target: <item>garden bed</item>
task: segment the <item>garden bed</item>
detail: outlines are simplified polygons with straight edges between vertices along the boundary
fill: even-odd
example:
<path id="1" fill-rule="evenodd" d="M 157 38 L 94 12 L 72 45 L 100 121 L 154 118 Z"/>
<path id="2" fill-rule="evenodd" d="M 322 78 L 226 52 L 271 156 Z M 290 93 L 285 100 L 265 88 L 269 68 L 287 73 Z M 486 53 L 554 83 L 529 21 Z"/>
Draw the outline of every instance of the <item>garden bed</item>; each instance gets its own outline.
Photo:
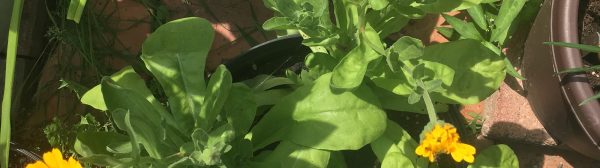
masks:
<path id="1" fill-rule="evenodd" d="M 47 64 L 39 88 L 63 88 L 59 90 L 42 89 L 37 106 L 31 109 L 25 126 L 13 126 L 14 129 L 28 128 L 15 134 L 25 142 L 30 135 L 41 135 L 43 127 L 52 147 L 58 147 L 65 155 L 74 156 L 84 164 L 153 166 L 180 165 L 214 165 L 234 167 L 261 167 L 293 163 L 300 167 L 324 167 L 328 166 L 353 167 L 435 166 L 466 167 L 470 165 L 518 166 L 519 162 L 511 149 L 506 145 L 476 142 L 483 116 L 459 110 L 460 105 L 479 103 L 499 89 L 505 76 L 520 77 L 501 53 L 511 38 L 513 20 L 523 19 L 516 9 L 508 10 L 506 3 L 522 7 L 526 2 L 508 0 L 489 4 L 420 4 L 387 4 L 385 0 L 374 1 L 369 4 L 356 4 L 341 0 L 330 3 L 308 1 L 304 3 L 281 1 L 231 1 L 130 1 L 88 2 L 82 20 L 77 24 L 58 15 L 57 19 L 71 27 L 57 27 L 55 37 L 68 37 L 70 28 L 86 33 L 79 25 L 97 24 L 89 21 L 103 16 L 107 22 L 94 29 L 103 33 L 88 32 L 91 38 L 58 39 L 63 42 Z M 436 131 L 444 131 L 455 137 L 428 153 L 431 137 L 440 136 Z M 301 32 L 296 37 L 286 36 L 280 41 L 292 40 L 279 46 L 263 47 L 277 42 L 261 43 L 291 32 Z M 43 138 L 40 142 L 30 143 L 31 147 L 44 147 L 38 154 L 49 150 Z M 73 57 L 59 57 L 73 51 Z M 82 68 L 64 73 L 70 67 Z M 452 11 L 453 16 L 439 14 Z M 114 43 L 97 43 L 108 39 Z M 66 5 L 57 9 L 66 12 Z"/>

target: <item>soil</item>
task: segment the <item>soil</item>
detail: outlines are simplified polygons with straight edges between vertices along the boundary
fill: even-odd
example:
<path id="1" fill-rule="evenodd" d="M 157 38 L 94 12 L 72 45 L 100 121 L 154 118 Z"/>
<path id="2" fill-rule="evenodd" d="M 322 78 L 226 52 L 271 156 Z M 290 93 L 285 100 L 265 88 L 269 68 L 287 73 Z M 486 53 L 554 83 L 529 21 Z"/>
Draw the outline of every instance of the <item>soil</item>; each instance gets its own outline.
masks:
<path id="1" fill-rule="evenodd" d="M 585 0 L 580 2 L 580 9 L 586 9 L 584 10 L 580 10 L 579 19 L 580 17 L 580 40 L 582 44 L 593 45 L 600 46 L 600 0 Z M 600 53 L 594 53 L 582 52 L 583 58 L 584 66 L 600 65 Z M 595 93 L 598 93 L 600 90 L 600 71 L 587 72 L 588 79 Z"/>

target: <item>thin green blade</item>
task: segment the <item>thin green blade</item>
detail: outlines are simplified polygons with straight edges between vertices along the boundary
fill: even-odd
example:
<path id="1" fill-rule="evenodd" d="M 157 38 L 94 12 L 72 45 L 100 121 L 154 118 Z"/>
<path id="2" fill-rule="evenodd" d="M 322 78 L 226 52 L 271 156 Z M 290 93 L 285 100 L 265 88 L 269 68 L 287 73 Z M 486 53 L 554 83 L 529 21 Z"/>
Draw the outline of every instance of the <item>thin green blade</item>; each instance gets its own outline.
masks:
<path id="1" fill-rule="evenodd" d="M 2 148 L 0 154 L 1 167 L 8 167 L 9 159 L 9 154 L 11 129 L 10 120 L 12 92 L 13 83 L 14 77 L 14 72 L 17 52 L 18 38 L 19 28 L 21 16 L 21 12 L 23 7 L 23 1 L 19 0 L 14 0 L 13 8 L 9 30 L 7 50 L 7 57 L 5 75 L 4 93 L 2 103 L 2 111 L 0 129 L 0 147 Z"/>

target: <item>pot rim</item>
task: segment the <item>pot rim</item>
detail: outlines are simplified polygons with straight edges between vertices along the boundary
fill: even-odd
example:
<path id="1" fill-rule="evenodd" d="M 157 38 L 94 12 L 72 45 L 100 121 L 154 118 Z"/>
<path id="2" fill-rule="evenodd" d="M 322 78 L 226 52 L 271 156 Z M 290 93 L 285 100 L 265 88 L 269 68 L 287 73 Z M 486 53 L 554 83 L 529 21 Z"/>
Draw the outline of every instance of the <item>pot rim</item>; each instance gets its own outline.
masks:
<path id="1" fill-rule="evenodd" d="M 577 120 L 578 124 L 582 127 L 583 131 L 597 148 L 600 141 L 600 103 L 597 101 L 591 101 L 586 104 L 579 106 L 579 103 L 594 95 L 592 88 L 588 81 L 585 73 L 578 73 L 576 74 L 561 74 L 557 75 L 561 85 L 562 94 L 569 105 L 571 111 Z M 560 42 L 579 43 L 578 24 L 578 18 L 579 0 L 553 0 L 552 5 L 550 35 L 551 41 Z M 556 46 L 551 46 L 553 55 L 555 72 L 559 72 L 568 69 L 582 67 L 581 53 L 578 49 Z"/>

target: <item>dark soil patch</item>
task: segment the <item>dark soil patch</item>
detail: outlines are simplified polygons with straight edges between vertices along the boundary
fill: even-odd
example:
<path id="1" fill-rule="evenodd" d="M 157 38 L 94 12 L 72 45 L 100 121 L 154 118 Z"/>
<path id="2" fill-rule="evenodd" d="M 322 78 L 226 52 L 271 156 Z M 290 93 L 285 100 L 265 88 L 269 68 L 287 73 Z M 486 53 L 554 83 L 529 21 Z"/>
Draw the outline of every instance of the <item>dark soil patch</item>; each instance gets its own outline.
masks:
<path id="1" fill-rule="evenodd" d="M 579 16 L 580 20 L 580 43 L 590 45 L 600 46 L 600 0 L 585 0 L 580 2 L 580 9 L 586 9 L 584 10 L 580 10 Z M 584 66 L 600 65 L 600 56 L 598 53 L 594 53 L 582 52 Z M 591 85 L 594 92 L 598 93 L 600 90 L 600 71 L 587 72 L 588 79 Z"/>

